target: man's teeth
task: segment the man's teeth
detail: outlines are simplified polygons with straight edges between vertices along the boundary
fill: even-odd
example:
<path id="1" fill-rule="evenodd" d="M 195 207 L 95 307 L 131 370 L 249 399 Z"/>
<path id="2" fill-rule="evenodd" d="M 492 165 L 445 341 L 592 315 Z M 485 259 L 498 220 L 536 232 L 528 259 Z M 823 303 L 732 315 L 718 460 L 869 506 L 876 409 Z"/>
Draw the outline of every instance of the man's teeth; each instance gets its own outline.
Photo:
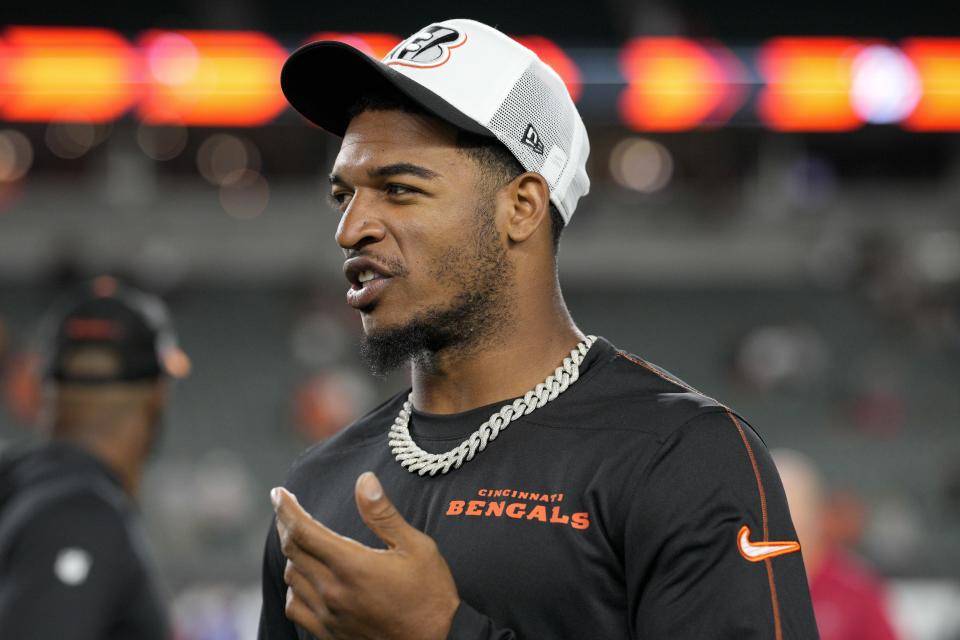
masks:
<path id="1" fill-rule="evenodd" d="M 359 274 L 358 279 L 359 283 L 363 284 L 375 278 L 377 274 L 372 270 L 365 270 Z"/>

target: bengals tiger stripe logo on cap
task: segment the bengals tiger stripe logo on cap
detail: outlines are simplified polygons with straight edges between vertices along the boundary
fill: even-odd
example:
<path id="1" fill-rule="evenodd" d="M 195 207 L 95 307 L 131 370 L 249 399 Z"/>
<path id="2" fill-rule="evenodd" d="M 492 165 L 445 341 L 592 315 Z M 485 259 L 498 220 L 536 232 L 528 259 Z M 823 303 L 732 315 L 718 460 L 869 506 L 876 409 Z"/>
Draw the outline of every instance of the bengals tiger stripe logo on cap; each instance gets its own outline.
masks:
<path id="1" fill-rule="evenodd" d="M 446 26 L 438 25 L 430 25 L 398 44 L 386 57 L 383 61 L 388 65 L 396 65 L 425 68 L 431 68 L 440 66 L 446 63 L 451 55 L 451 50 L 464 44 L 467 39 L 466 34 Z"/>

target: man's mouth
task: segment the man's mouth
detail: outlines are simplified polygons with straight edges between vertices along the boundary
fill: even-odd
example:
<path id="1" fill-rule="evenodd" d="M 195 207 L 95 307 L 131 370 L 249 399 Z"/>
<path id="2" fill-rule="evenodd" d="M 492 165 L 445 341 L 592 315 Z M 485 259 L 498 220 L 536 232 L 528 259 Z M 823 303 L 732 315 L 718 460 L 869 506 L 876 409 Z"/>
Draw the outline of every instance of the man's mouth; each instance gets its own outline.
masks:
<path id="1" fill-rule="evenodd" d="M 347 303 L 351 306 L 362 311 L 368 311 L 391 281 L 393 277 L 374 261 L 365 257 L 359 257 L 348 260 L 344 266 L 344 273 L 351 285 L 347 292 Z"/>
<path id="2" fill-rule="evenodd" d="M 375 271 L 371 270 L 365 270 L 359 274 L 357 278 L 360 288 L 362 288 L 364 284 L 379 277 L 383 277 L 378 275 Z"/>
<path id="3" fill-rule="evenodd" d="M 366 278 L 351 286 L 347 293 L 347 303 L 354 308 L 364 312 L 369 312 L 377 301 L 381 294 L 389 285 L 393 278 L 377 275 L 373 275 L 372 277 Z"/>

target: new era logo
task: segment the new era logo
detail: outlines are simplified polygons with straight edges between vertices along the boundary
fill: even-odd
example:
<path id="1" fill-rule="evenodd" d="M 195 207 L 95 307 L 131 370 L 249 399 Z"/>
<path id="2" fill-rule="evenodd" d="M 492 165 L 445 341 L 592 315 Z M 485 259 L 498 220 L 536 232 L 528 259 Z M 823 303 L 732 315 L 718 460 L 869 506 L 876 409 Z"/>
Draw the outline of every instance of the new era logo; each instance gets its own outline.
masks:
<path id="1" fill-rule="evenodd" d="M 531 148 L 538 154 L 543 155 L 544 151 L 544 145 L 540 138 L 539 134 L 532 124 L 529 124 L 522 138 L 522 143 Z"/>

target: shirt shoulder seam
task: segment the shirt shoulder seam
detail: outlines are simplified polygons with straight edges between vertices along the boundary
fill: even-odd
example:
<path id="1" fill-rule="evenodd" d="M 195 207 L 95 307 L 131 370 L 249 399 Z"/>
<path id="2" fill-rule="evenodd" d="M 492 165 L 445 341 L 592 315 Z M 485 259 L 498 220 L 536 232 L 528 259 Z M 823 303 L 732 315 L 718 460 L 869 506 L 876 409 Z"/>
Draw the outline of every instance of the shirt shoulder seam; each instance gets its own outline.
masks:
<path id="1" fill-rule="evenodd" d="M 725 407 L 711 407 L 688 418 L 657 440 L 658 444 L 657 450 L 653 453 L 645 465 L 636 468 L 628 475 L 624 484 L 624 490 L 618 502 L 618 513 L 626 514 L 627 510 L 623 508 L 630 497 L 635 496 L 645 484 L 645 481 L 631 482 L 632 478 L 643 479 L 648 473 L 650 468 L 659 457 L 662 450 L 669 442 L 675 438 L 690 424 L 696 420 L 712 415 L 729 415 L 729 410 Z"/>

